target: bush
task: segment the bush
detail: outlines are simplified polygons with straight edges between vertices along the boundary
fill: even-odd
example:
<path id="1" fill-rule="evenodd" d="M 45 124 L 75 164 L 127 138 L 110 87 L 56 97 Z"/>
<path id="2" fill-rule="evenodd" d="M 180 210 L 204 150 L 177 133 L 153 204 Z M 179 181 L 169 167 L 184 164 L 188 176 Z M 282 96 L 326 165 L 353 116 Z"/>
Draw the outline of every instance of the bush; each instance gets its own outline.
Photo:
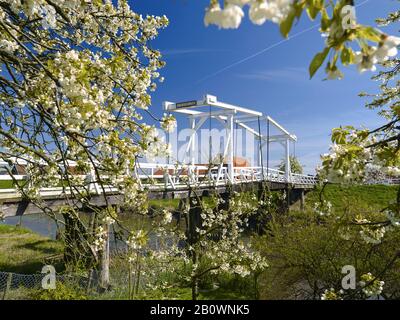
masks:
<path id="1" fill-rule="evenodd" d="M 65 284 L 58 282 L 56 288 L 57 289 L 42 289 L 36 290 L 31 293 L 31 298 L 34 300 L 86 300 L 87 297 L 84 291 L 80 288 L 74 285 L 70 284 Z"/>
<path id="2" fill-rule="evenodd" d="M 400 263 L 397 258 L 391 266 L 390 263 L 397 254 L 400 237 L 399 228 L 387 233 L 380 244 L 372 245 L 365 242 L 357 234 L 348 240 L 341 233 L 341 225 L 337 221 L 337 215 L 325 218 L 317 217 L 314 212 L 293 212 L 284 216 L 275 217 L 269 222 L 267 235 L 253 239 L 254 244 L 264 255 L 268 260 L 270 267 L 260 276 L 260 293 L 262 299 L 319 299 L 326 289 L 334 288 L 337 292 L 341 289 L 341 280 L 346 275 L 342 273 L 342 266 L 351 265 L 356 269 L 357 284 L 360 280 L 361 275 L 370 272 L 385 281 L 383 296 L 387 299 L 393 299 L 400 298 Z M 359 288 L 342 293 L 344 299 L 365 298 Z M 356 214 L 357 210 L 342 213 L 350 220 L 352 215 Z"/>

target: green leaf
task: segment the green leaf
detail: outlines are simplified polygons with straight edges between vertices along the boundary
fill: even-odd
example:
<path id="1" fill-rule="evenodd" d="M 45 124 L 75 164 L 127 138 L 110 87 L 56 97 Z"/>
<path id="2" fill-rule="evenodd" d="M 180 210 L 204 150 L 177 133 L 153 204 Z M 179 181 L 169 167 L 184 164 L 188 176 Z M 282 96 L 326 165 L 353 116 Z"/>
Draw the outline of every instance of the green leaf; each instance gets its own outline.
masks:
<path id="1" fill-rule="evenodd" d="M 285 20 L 281 22 L 280 27 L 280 31 L 283 37 L 287 38 L 290 31 L 292 27 L 294 20 L 294 19 L 296 16 L 296 10 L 294 10 L 292 9 Z"/>
<path id="2" fill-rule="evenodd" d="M 328 29 L 331 23 L 331 21 L 327 12 L 325 8 L 322 10 L 321 19 L 321 27 L 322 31 L 324 31 Z"/>
<path id="3" fill-rule="evenodd" d="M 321 52 L 315 55 L 309 67 L 310 80 L 312 78 L 318 69 L 319 69 L 326 58 L 330 50 L 331 49 L 327 47 Z"/>
<path id="4" fill-rule="evenodd" d="M 354 54 L 351 48 L 346 47 L 345 46 L 343 50 L 342 48 L 341 57 L 341 61 L 343 65 L 345 65 L 352 64 L 354 59 Z"/>
<path id="5" fill-rule="evenodd" d="M 314 20 L 318 14 L 320 10 L 319 1 L 317 0 L 311 0 L 310 2 L 309 0 L 308 8 L 307 6 L 306 11 L 308 15 L 311 20 Z"/>
<path id="6" fill-rule="evenodd" d="M 358 37 L 363 38 L 370 41 L 379 42 L 381 39 L 381 35 L 380 31 L 372 27 L 363 27 L 365 26 L 361 27 L 357 30 Z"/>

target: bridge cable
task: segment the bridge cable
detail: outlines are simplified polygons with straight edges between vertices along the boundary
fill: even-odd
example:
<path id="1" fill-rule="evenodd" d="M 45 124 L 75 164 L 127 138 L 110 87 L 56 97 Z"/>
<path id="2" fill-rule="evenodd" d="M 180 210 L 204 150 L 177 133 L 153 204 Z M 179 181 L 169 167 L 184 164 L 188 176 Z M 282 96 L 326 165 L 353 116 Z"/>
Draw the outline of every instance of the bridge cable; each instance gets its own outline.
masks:
<path id="1" fill-rule="evenodd" d="M 167 131 L 167 145 L 171 144 L 170 143 L 170 133 L 168 129 Z M 167 164 L 170 164 L 170 155 L 168 152 L 167 160 Z M 167 119 L 169 119 L 170 113 L 168 110 L 167 115 Z"/>
<path id="2" fill-rule="evenodd" d="M 294 147 L 293 154 L 294 152 L 294 157 L 296 157 L 296 141 L 294 141 L 293 144 L 293 149 Z"/>
<path id="3" fill-rule="evenodd" d="M 212 145 L 211 128 L 211 119 L 212 121 L 211 114 L 211 105 L 209 105 L 209 165 L 211 165 L 212 161 Z"/>
<path id="4" fill-rule="evenodd" d="M 262 176 L 264 180 L 264 172 L 263 157 L 263 153 L 262 142 L 261 127 L 260 118 L 258 115 L 258 125 L 259 143 L 259 148 L 260 158 L 259 158 L 261 162 Z"/>
<path id="5" fill-rule="evenodd" d="M 178 125 L 176 128 L 176 162 L 179 163 L 179 146 L 178 131 Z M 186 159 L 186 154 L 184 157 L 183 163 L 184 163 Z"/>
<path id="6" fill-rule="evenodd" d="M 269 172 L 269 159 L 270 149 L 269 151 L 270 147 L 270 122 L 268 118 L 267 119 L 267 178 L 268 180 Z"/>
<path id="7" fill-rule="evenodd" d="M 235 137 L 234 142 L 234 160 L 237 156 L 237 152 L 238 144 L 237 146 L 238 138 L 238 124 L 239 123 L 235 122 L 235 128 L 236 126 L 235 132 L 234 139 Z M 243 156 L 243 153 L 242 154 Z"/>

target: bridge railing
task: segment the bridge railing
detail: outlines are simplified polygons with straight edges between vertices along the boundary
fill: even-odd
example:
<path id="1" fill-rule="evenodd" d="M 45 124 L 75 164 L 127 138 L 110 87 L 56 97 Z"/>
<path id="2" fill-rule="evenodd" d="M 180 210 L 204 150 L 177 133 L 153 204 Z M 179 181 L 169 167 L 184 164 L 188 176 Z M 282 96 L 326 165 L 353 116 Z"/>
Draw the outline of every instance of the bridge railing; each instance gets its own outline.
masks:
<path id="1" fill-rule="evenodd" d="M 376 184 L 391 185 L 400 185 L 400 178 L 386 178 L 382 179 L 372 179 L 368 181 L 365 182 L 365 184 L 370 185 Z"/>
<path id="2" fill-rule="evenodd" d="M 301 174 L 297 174 L 291 173 L 288 178 L 285 172 L 276 169 L 263 167 L 235 167 L 234 170 L 235 182 L 241 182 L 260 181 L 264 180 L 273 182 L 284 183 L 289 183 L 307 185 L 315 185 L 318 181 L 316 177 L 308 175 Z"/>
<path id="3" fill-rule="evenodd" d="M 260 181 L 265 180 L 269 181 L 286 183 L 287 181 L 286 177 L 284 172 L 274 169 L 262 167 L 235 167 L 234 170 L 235 182 L 243 182 Z"/>
<path id="4" fill-rule="evenodd" d="M 314 176 L 299 174 L 290 174 L 288 178 L 284 172 L 276 169 L 261 167 L 234 167 L 232 178 L 227 167 L 222 165 L 215 166 L 195 165 L 182 165 L 147 163 L 138 163 L 136 170 L 132 174 L 138 178 L 140 184 L 143 188 L 147 188 L 155 190 L 168 189 L 181 189 L 190 186 L 198 186 L 223 185 L 229 183 L 239 184 L 239 183 L 267 181 L 281 183 L 289 183 L 301 185 L 314 185 L 318 182 Z M 86 179 L 90 186 L 91 191 L 98 194 L 102 191 L 93 174 L 85 176 L 79 175 Z M 4 174 L 0 176 L 0 181 L 20 181 L 29 180 L 27 175 L 18 175 L 12 176 Z M 56 187 L 52 188 L 44 188 L 40 191 L 46 194 L 53 192 L 61 193 L 66 191 L 61 187 Z M 0 195 L 12 194 L 16 192 L 15 188 L 0 189 Z M 112 186 L 106 186 L 107 192 L 117 192 L 118 190 Z"/>
<path id="5" fill-rule="evenodd" d="M 227 168 L 220 166 L 212 166 L 212 167 L 201 165 L 176 165 L 168 164 L 146 163 L 139 163 L 134 174 L 138 178 L 142 185 L 163 185 L 167 188 L 175 188 L 180 185 L 196 184 L 201 183 L 227 183 L 229 178 Z"/>
<path id="6" fill-rule="evenodd" d="M 292 173 L 291 176 L 291 182 L 295 184 L 314 185 L 318 183 L 318 178 L 314 176 L 310 175 L 298 174 Z"/>

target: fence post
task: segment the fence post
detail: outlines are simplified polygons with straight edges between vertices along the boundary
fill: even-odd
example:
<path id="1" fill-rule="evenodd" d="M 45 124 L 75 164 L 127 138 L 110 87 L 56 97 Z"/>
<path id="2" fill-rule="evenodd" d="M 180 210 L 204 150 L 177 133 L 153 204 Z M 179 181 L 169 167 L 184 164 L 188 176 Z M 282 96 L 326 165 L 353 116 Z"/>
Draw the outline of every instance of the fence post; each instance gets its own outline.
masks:
<path id="1" fill-rule="evenodd" d="M 12 273 L 10 273 L 12 272 L 8 273 L 6 285 L 3 295 L 2 300 L 5 300 L 8 292 L 11 286 L 12 280 Z"/>

